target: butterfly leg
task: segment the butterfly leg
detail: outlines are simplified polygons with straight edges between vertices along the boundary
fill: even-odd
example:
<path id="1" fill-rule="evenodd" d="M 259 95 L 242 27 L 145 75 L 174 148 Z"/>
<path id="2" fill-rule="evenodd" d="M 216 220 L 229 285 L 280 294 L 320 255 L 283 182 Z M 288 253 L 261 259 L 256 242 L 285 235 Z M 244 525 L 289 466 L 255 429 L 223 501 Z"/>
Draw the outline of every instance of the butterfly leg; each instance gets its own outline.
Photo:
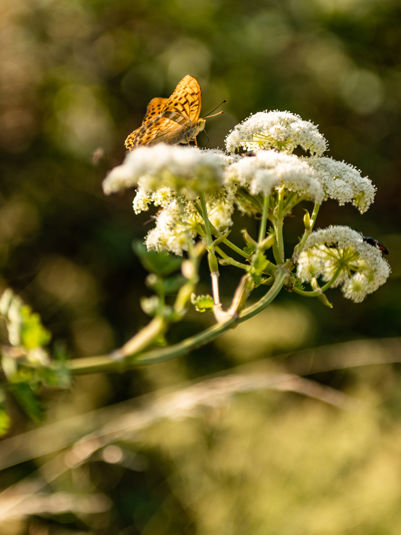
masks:
<path id="1" fill-rule="evenodd" d="M 197 147 L 198 146 L 196 137 L 194 137 L 193 142 L 194 140 L 194 145 Z"/>

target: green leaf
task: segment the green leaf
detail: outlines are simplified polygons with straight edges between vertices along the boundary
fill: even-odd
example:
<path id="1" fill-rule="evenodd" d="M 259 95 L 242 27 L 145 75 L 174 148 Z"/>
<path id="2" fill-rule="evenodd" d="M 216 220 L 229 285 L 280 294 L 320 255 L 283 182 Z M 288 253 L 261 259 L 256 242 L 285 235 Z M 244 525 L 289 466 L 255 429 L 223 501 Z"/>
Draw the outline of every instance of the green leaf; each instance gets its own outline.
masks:
<path id="1" fill-rule="evenodd" d="M 0 406 L 0 436 L 4 435 L 9 430 L 11 423 L 11 422 L 10 418 L 5 409 L 3 406 Z"/>
<path id="2" fill-rule="evenodd" d="M 191 301 L 195 308 L 198 312 L 204 312 L 213 308 L 213 298 L 209 295 L 198 295 L 192 294 L 191 297 Z"/>
<path id="3" fill-rule="evenodd" d="M 28 350 L 43 346 L 49 343 L 51 336 L 49 331 L 43 327 L 39 314 L 33 313 L 30 307 L 24 304 L 20 312 L 22 321 L 21 328 L 21 341 L 23 346 Z"/>
<path id="4" fill-rule="evenodd" d="M 4 392 L 1 388 L 0 391 L 0 436 L 5 434 L 9 429 L 11 422 L 9 415 L 7 413 L 5 405 L 5 397 Z"/>
<path id="5" fill-rule="evenodd" d="M 23 410 L 35 423 L 39 423 L 42 419 L 43 411 L 38 399 L 34 393 L 31 387 L 25 382 L 15 383 L 10 384 L 10 390 L 13 394 L 15 399 Z"/>
<path id="6" fill-rule="evenodd" d="M 270 261 L 265 257 L 263 253 L 259 253 L 254 260 L 254 268 L 257 273 L 261 273 L 266 270 L 267 267 L 270 263 Z"/>
<path id="7" fill-rule="evenodd" d="M 186 278 L 181 275 L 175 275 L 177 276 L 167 278 L 163 280 L 163 287 L 165 295 L 171 295 L 176 293 L 186 282 Z"/>
<path id="8" fill-rule="evenodd" d="M 255 251 L 257 246 L 257 242 L 251 237 L 247 230 L 248 229 L 241 229 L 241 233 L 246 244 L 247 248 L 249 252 L 253 252 Z"/>
<path id="9" fill-rule="evenodd" d="M 163 277 L 168 275 L 179 269 L 182 262 L 182 258 L 164 252 L 148 251 L 146 247 L 143 243 L 137 241 L 133 243 L 133 249 L 139 258 L 144 268 L 148 271 Z"/>

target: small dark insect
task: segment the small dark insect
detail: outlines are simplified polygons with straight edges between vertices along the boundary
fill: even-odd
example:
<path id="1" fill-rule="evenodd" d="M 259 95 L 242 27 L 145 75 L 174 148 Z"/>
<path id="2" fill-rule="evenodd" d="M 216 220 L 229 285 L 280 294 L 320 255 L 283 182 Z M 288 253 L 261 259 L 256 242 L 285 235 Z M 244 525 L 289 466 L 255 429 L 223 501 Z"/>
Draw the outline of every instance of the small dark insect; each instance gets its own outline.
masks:
<path id="1" fill-rule="evenodd" d="M 382 253 L 386 255 L 390 253 L 389 252 L 388 250 L 384 245 L 384 244 L 377 240 L 371 237 L 363 237 L 363 241 L 375 247 L 381 251 Z"/>

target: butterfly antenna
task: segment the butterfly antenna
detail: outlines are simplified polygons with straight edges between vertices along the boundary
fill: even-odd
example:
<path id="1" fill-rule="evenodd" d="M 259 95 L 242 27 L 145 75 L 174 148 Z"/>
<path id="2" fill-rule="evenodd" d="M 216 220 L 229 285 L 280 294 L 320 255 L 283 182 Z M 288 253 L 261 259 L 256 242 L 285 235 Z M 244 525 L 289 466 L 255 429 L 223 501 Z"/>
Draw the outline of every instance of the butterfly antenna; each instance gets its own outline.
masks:
<path id="1" fill-rule="evenodd" d="M 216 106 L 211 110 L 208 113 L 204 118 L 209 118 L 217 116 L 223 113 L 223 111 L 221 111 L 215 114 L 211 115 L 209 114 L 211 113 L 217 109 L 225 103 L 228 101 L 225 98 L 221 103 Z"/>

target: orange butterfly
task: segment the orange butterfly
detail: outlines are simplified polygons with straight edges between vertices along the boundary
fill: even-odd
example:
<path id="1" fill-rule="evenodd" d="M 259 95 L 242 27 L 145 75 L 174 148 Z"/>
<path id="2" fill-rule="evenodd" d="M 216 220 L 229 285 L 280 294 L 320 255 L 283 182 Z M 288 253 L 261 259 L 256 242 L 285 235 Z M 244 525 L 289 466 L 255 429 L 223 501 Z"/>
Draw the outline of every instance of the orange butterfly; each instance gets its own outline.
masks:
<path id="1" fill-rule="evenodd" d="M 162 142 L 170 144 L 189 143 L 192 139 L 196 144 L 196 136 L 204 129 L 206 121 L 202 118 L 199 118 L 201 107 L 201 90 L 198 81 L 190 75 L 186 75 L 178 84 L 169 98 L 154 98 L 148 103 L 146 114 L 140 127 L 135 130 L 126 138 L 125 143 L 126 148 L 130 150 L 140 145 L 152 145 Z"/>

